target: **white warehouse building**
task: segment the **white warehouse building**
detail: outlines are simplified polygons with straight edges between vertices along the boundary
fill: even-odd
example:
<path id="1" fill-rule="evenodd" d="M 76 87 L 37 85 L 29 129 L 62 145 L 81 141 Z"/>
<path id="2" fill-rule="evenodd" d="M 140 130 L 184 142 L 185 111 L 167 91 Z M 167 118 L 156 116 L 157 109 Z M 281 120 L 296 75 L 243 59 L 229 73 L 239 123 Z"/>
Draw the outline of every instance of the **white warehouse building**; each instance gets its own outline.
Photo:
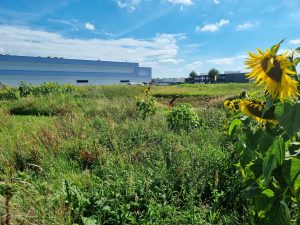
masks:
<path id="1" fill-rule="evenodd" d="M 152 75 L 152 71 L 150 67 L 140 67 L 138 63 L 119 62 L 84 60 L 43 57 L 18 56 L 6 55 L 0 55 L 0 83 L 14 86 L 20 84 L 22 80 L 32 84 L 39 84 L 45 82 L 51 82 L 77 84 L 90 84 L 94 85 L 103 84 L 114 84 L 137 83 L 147 83 L 151 82 Z"/>

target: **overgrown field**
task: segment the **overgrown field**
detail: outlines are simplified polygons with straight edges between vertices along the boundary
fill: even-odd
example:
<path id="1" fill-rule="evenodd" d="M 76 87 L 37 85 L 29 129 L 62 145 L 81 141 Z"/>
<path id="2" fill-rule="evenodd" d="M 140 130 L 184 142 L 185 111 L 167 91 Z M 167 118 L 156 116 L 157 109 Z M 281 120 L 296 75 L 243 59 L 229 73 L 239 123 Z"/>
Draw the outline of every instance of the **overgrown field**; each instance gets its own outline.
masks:
<path id="1" fill-rule="evenodd" d="M 245 89 L 254 91 L 255 87 L 250 84 L 220 84 L 218 85 L 189 85 L 166 87 L 151 87 L 151 92 L 156 98 L 157 112 L 142 119 L 136 108 L 136 96 L 144 97 L 144 87 L 124 86 L 90 86 L 74 88 L 70 91 L 53 91 L 19 96 L 18 90 L 13 90 L 16 94 L 15 98 L 4 94 L 0 104 L 0 224 L 7 224 L 7 213 L 13 224 L 152 224 L 250 224 L 255 223 L 249 207 L 241 194 L 241 178 L 235 167 L 234 149 L 226 134 L 226 112 L 223 108 L 223 100 Z M 167 122 L 169 111 L 167 103 L 176 93 L 180 96 L 175 102 L 175 107 L 184 102 L 192 104 L 201 122 L 196 128 L 187 131 L 171 129 Z"/>

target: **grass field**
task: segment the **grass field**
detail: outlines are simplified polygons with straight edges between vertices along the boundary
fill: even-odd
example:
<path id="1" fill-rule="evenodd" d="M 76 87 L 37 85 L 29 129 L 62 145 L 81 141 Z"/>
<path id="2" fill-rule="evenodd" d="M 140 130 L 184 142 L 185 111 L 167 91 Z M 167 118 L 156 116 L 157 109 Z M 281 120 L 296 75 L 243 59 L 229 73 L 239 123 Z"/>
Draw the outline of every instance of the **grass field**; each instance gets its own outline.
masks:
<path id="1" fill-rule="evenodd" d="M 235 160 L 232 147 L 225 132 L 227 117 L 222 105 L 225 98 L 236 94 L 244 90 L 257 91 L 252 84 L 218 84 L 214 85 L 188 85 L 161 87 L 151 87 L 151 92 L 157 99 L 157 113 L 144 119 L 140 118 L 135 105 L 135 96 L 143 97 L 143 87 L 125 86 L 91 86 L 81 87 L 69 94 L 53 94 L 45 96 L 29 96 L 15 100 L 0 100 L 0 224 L 6 224 L 7 214 L 11 216 L 14 224 L 156 224 L 252 224 L 251 210 L 241 195 L 241 179 L 234 166 Z M 173 131 L 167 126 L 166 116 L 168 112 L 167 103 L 174 94 L 182 96 L 174 105 L 187 102 L 193 105 L 202 122 L 200 127 L 189 131 Z M 10 204 L 6 200 L 11 196 Z"/>

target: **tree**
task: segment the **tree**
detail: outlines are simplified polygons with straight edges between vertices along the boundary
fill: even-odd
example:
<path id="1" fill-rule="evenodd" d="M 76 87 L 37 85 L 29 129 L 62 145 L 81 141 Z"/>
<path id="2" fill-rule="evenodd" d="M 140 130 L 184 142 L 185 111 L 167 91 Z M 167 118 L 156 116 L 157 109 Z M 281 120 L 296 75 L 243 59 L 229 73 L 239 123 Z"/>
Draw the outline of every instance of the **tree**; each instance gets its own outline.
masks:
<path id="1" fill-rule="evenodd" d="M 197 73 L 194 71 L 192 71 L 189 75 L 193 82 L 194 84 L 195 81 L 195 77 L 196 79 Z"/>
<path id="2" fill-rule="evenodd" d="M 217 81 L 219 77 L 219 71 L 217 69 L 213 68 L 209 70 L 211 71 L 208 72 L 208 76 L 211 83 Z"/>

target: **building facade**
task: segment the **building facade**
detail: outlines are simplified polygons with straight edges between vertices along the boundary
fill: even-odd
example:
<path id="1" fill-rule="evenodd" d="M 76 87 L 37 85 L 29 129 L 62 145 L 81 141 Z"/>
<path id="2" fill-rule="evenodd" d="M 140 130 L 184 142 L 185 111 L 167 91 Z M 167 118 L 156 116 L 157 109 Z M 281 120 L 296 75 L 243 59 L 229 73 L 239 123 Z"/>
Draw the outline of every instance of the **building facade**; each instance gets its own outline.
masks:
<path id="1" fill-rule="evenodd" d="M 220 83 L 249 83 L 249 79 L 245 76 L 246 74 L 247 73 L 235 72 L 226 72 L 222 74 L 219 74 L 219 79 L 215 82 Z M 190 78 L 186 78 L 185 81 L 187 83 L 209 83 L 210 81 L 208 74 L 200 74 L 202 75 L 197 75 L 194 79 Z"/>
<path id="2" fill-rule="evenodd" d="M 185 83 L 185 79 L 183 78 L 158 78 L 156 79 L 152 79 L 152 80 L 151 84 L 154 85 L 162 86 L 175 85 L 181 84 Z"/>
<path id="3" fill-rule="evenodd" d="M 13 56 L 11 55 L 0 55 L 0 83 L 10 85 L 19 85 L 22 80 L 32 84 L 39 84 L 45 82 L 69 83 L 78 85 L 89 84 L 95 85 L 102 84 L 116 84 L 139 83 L 147 83 L 151 82 L 152 74 L 151 68 L 147 67 L 140 67 L 138 63 L 119 62 L 84 60 L 43 57 Z"/>

